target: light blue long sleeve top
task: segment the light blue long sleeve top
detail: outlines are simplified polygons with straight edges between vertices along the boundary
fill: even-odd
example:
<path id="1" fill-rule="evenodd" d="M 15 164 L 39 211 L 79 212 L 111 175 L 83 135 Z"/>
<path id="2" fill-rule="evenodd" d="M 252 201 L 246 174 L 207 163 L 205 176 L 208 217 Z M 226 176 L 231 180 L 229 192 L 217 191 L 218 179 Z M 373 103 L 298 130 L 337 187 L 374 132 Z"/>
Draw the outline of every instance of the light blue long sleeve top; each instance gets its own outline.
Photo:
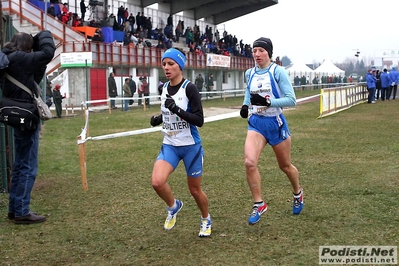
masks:
<path id="1" fill-rule="evenodd" d="M 281 97 L 277 99 L 272 99 L 270 107 L 287 107 L 296 105 L 296 98 L 294 90 L 291 83 L 287 71 L 280 66 L 278 64 L 272 74 L 274 78 L 277 83 L 280 90 L 279 94 Z M 250 104 L 250 88 L 247 86 L 244 97 L 243 104 L 249 106 Z M 258 74 L 267 74 L 272 64 L 268 68 L 260 69 L 257 65 L 255 68 L 255 72 Z M 248 69 L 245 73 L 247 84 L 249 84 L 251 69 Z"/>

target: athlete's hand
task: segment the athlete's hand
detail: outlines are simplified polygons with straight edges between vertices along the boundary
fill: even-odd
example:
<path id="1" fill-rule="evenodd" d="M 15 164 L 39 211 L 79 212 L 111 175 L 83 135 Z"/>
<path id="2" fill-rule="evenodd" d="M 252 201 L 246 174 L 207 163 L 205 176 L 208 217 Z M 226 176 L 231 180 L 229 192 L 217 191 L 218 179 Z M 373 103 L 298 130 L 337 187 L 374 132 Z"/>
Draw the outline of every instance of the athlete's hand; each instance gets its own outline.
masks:
<path id="1" fill-rule="evenodd" d="M 174 100 L 171 96 L 167 94 L 167 99 L 165 101 L 165 107 L 169 109 L 171 112 L 176 113 L 177 113 L 177 112 L 179 108 L 176 104 Z"/>
<path id="2" fill-rule="evenodd" d="M 162 116 L 152 116 L 150 122 L 151 126 L 157 126 L 161 124 L 162 122 Z"/>
<path id="3" fill-rule="evenodd" d="M 271 103 L 270 99 L 268 97 L 266 98 L 263 97 L 258 94 L 251 94 L 251 96 L 250 100 L 252 105 L 264 106 L 269 107 Z"/>
<path id="4" fill-rule="evenodd" d="M 243 118 L 247 118 L 248 116 L 248 107 L 247 105 L 243 105 L 241 108 L 240 112 L 240 116 Z"/>

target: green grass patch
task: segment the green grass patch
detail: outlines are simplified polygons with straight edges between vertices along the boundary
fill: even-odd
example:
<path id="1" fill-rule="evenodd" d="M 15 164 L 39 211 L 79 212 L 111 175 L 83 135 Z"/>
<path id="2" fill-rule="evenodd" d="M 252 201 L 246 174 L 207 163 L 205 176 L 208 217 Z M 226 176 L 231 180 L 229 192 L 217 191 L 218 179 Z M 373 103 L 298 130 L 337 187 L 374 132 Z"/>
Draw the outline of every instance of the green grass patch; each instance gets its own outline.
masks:
<path id="1" fill-rule="evenodd" d="M 151 188 L 151 175 L 153 164 L 161 146 L 162 134 L 157 132 L 98 141 L 87 141 L 87 161 L 88 191 L 82 191 L 77 144 L 77 137 L 85 123 L 79 111 L 76 116 L 49 120 L 45 124 L 40 145 L 39 173 L 32 195 L 31 209 L 47 216 L 48 220 L 42 224 L 25 226 L 13 224 L 6 219 L 8 200 L 8 194 L 0 194 L 0 206 L 3 218 L 0 224 L 0 265 L 317 265 L 319 245 L 395 245 L 399 242 L 398 199 L 399 175 L 398 166 L 399 146 L 397 138 L 399 127 L 397 112 L 399 101 L 383 102 L 371 105 L 362 104 L 319 120 L 319 102 L 301 104 L 285 112 L 292 135 L 292 159 L 300 174 L 301 182 L 305 192 L 305 208 L 299 216 L 293 216 L 291 210 L 291 187 L 287 178 L 279 169 L 271 149 L 267 147 L 261 157 L 259 167 L 262 178 L 263 196 L 270 206 L 258 224 L 249 227 L 247 220 L 252 204 L 251 194 L 245 179 L 243 152 L 247 121 L 238 117 L 204 124 L 200 131 L 205 152 L 203 187 L 208 196 L 213 223 L 212 237 L 205 239 L 198 238 L 200 212 L 188 191 L 183 163 L 171 176 L 169 182 L 176 197 L 184 201 L 184 207 L 178 217 L 176 227 L 167 233 L 162 227 L 166 216 L 165 204 Z M 150 116 L 159 113 L 159 106 L 153 106 L 146 111 L 136 108 L 126 113 L 121 111 L 90 113 L 90 136 L 97 136 L 149 127 Z M 230 98 L 225 101 L 218 99 L 204 101 L 204 108 L 224 107 L 239 111 L 243 98 Z M 297 92 L 298 97 L 310 96 L 309 91 Z"/>

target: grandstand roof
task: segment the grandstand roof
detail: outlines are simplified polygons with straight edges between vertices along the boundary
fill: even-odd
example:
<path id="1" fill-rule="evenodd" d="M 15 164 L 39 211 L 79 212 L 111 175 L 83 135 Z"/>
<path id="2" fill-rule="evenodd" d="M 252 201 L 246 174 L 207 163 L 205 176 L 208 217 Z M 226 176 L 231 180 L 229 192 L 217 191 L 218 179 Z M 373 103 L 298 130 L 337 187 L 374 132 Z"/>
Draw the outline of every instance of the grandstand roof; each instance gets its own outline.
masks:
<path id="1" fill-rule="evenodd" d="M 170 14 L 175 14 L 182 11 L 193 10 L 195 20 L 212 17 L 215 25 L 231 20 L 268 7 L 277 4 L 279 0 L 250 0 L 246 1 L 238 0 L 215 0 L 217 1 L 205 0 L 190 1 L 184 0 L 163 0 L 159 1 L 151 0 L 142 0 L 141 3 L 144 6 L 148 6 L 157 3 L 170 4 Z"/>

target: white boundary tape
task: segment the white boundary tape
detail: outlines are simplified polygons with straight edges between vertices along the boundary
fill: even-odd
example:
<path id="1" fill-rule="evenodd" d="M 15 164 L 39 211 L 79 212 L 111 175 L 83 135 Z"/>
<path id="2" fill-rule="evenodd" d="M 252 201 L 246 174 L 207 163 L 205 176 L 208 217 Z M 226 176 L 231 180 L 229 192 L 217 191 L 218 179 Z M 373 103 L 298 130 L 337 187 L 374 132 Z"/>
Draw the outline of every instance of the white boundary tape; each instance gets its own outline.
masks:
<path id="1" fill-rule="evenodd" d="M 123 137 L 142 134 L 156 132 L 161 130 L 161 127 L 152 127 L 143 129 L 136 130 L 123 132 L 105 135 L 94 137 L 89 137 L 82 141 L 91 140 L 101 140 L 115 138 L 119 137 Z M 229 113 L 212 116 L 204 118 L 204 123 L 211 122 L 232 118 L 234 117 L 238 117 L 240 112 L 238 110 L 233 112 Z M 304 98 L 298 99 L 297 101 L 298 103 L 304 101 L 317 97 L 319 97 L 319 95 L 313 95 L 315 96 L 311 96 Z"/>

